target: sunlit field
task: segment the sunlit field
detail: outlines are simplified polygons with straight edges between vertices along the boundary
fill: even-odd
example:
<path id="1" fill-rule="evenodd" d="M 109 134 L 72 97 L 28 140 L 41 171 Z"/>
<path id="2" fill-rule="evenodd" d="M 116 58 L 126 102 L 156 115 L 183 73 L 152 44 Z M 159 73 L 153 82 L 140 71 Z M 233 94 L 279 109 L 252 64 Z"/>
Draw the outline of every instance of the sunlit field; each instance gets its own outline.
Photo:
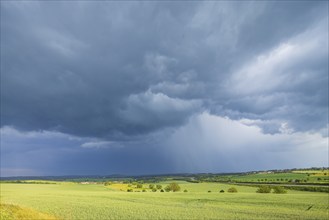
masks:
<path id="1" fill-rule="evenodd" d="M 1 219 L 24 219 L 24 210 L 27 210 L 25 218 L 29 219 L 33 209 L 34 214 L 33 219 L 50 219 L 54 218 L 61 219 L 204 219 L 298 219 L 326 219 L 328 215 L 328 193 L 290 191 L 286 194 L 264 194 L 256 193 L 256 187 L 236 186 L 238 193 L 228 193 L 227 191 L 232 185 L 213 183 L 190 183 L 182 181 L 178 182 L 182 190 L 178 192 L 152 192 L 145 183 L 140 189 L 134 188 L 134 192 L 127 192 L 128 184 L 116 183 L 106 186 L 102 184 L 85 184 L 62 182 L 55 184 L 17 184 L 1 183 Z M 161 182 L 162 187 L 166 186 L 168 182 Z M 20 214 L 17 213 L 16 209 L 20 209 Z M 219 193 L 222 189 L 225 193 Z M 143 188 L 147 192 L 142 192 Z"/>

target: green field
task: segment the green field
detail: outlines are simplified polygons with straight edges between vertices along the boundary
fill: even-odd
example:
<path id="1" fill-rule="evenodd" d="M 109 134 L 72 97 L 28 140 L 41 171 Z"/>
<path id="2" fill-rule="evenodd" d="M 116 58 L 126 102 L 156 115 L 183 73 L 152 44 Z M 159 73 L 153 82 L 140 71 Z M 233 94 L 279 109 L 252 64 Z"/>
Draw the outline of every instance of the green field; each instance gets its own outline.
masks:
<path id="1" fill-rule="evenodd" d="M 127 185 L 118 183 L 108 186 L 71 183 L 45 184 L 17 184 L 1 183 L 1 220 L 16 218 L 10 212 L 17 209 L 26 210 L 33 210 L 42 219 L 50 219 L 54 217 L 58 219 L 328 219 L 328 193 L 290 191 L 286 194 L 261 194 L 255 193 L 256 187 L 236 186 L 238 193 L 227 193 L 227 189 L 232 185 L 213 183 L 189 183 L 181 181 L 180 185 L 182 190 L 186 189 L 189 192 L 130 192 L 120 191 L 120 186 L 123 190 Z M 219 193 L 219 189 L 224 189 L 225 193 Z M 162 182 L 163 187 L 168 183 Z M 144 189 L 149 185 L 143 184 Z"/>
<path id="2" fill-rule="evenodd" d="M 233 180 L 242 181 L 248 181 L 257 182 L 261 181 L 268 182 L 287 182 L 290 180 L 297 180 L 295 179 L 304 180 L 309 180 L 309 182 L 316 182 L 317 178 L 314 176 L 309 176 L 305 173 L 274 173 L 264 174 L 260 173 L 262 174 L 253 174 L 237 176 L 232 177 Z"/>
<path id="3" fill-rule="evenodd" d="M 321 184 L 328 184 L 329 182 L 329 175 L 328 170 L 324 171 L 314 171 L 308 170 L 304 171 L 298 171 L 282 173 L 256 173 L 252 174 L 232 175 L 219 176 L 218 179 L 225 178 L 227 180 L 239 182 L 270 182 L 285 183 L 294 182 L 307 183 L 312 184 L 310 183 Z"/>

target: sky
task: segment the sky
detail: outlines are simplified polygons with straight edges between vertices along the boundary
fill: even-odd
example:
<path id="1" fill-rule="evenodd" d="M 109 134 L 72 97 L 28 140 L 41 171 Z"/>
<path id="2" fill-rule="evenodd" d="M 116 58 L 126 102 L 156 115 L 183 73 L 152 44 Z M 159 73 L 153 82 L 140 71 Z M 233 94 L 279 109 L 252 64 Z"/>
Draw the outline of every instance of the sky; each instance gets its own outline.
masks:
<path id="1" fill-rule="evenodd" d="M 98 175 L 120 174 L 129 175 L 176 173 L 225 172 L 328 166 L 328 1 L 208 1 L 204 2 L 100 1 L 1 1 L 1 176 Z"/>

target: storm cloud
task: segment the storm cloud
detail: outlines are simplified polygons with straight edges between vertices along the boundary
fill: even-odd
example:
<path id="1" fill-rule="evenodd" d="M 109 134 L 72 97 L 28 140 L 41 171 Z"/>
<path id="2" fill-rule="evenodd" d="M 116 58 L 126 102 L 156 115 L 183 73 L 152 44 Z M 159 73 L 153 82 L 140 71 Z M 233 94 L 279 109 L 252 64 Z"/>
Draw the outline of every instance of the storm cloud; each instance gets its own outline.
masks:
<path id="1" fill-rule="evenodd" d="M 239 171 L 239 167 L 223 157 L 236 149 L 241 152 L 232 158 L 244 161 L 245 169 L 277 168 L 275 161 L 281 158 L 282 166 L 325 165 L 329 160 L 320 155 L 327 152 L 328 134 L 328 2 L 317 1 L 289 2 L 121 2 L 61 2 L 7 2 L 1 2 L 1 165 L 4 175 L 22 175 L 26 173 L 53 174 L 122 173 L 133 174 L 171 172 Z M 285 156 L 287 151 L 302 158 L 294 161 Z M 254 160 L 255 151 L 262 152 L 264 161 Z M 316 148 L 309 158 L 305 157 L 307 146 Z M 223 126 L 230 123 L 237 125 L 226 131 Z M 203 159 L 197 159 L 194 155 L 204 155 Z M 211 137 L 223 137 L 224 142 Z M 194 160 L 196 165 L 183 161 Z M 34 158 L 43 158 L 38 163 Z M 242 139 L 238 144 L 235 137 Z M 24 159 L 23 155 L 31 155 Z"/>

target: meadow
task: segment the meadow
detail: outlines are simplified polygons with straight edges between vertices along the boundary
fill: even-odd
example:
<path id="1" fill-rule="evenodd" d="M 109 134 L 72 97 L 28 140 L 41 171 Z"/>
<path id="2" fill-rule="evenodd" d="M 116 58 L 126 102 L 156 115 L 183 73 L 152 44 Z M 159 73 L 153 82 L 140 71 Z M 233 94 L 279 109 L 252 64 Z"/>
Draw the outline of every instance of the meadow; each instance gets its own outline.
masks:
<path id="1" fill-rule="evenodd" d="M 148 188 L 148 184 L 144 184 L 141 189 L 134 188 L 134 192 L 127 192 L 128 184 L 116 183 L 106 186 L 102 184 L 85 184 L 65 182 L 58 182 L 54 184 L 23 184 L 1 183 L 1 220 L 14 219 L 136 219 L 327 219 L 329 208 L 327 193 L 307 192 L 288 190 L 288 194 L 264 194 L 256 193 L 256 187 L 236 186 L 238 193 L 228 193 L 227 190 L 233 185 L 218 183 L 191 183 L 183 181 L 177 181 L 181 187 L 181 192 L 152 192 Z M 171 181 L 157 183 L 164 187 Z M 226 193 L 218 193 L 222 188 Z M 147 192 L 141 192 L 143 188 Z M 183 192 L 186 188 L 187 192 Z"/>

